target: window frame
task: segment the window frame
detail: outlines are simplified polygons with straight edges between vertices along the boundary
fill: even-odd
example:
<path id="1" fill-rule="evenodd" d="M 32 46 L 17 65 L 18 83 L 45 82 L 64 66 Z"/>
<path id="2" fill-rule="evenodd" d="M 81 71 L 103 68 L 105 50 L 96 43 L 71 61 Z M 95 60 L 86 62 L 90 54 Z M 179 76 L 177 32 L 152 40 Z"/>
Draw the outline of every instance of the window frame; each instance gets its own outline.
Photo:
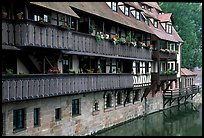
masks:
<path id="1" fill-rule="evenodd" d="M 112 11 L 117 12 L 118 10 L 117 6 L 118 8 L 117 3 L 118 2 L 111 2 L 111 7 Z"/>
<path id="2" fill-rule="evenodd" d="M 81 103 L 80 98 L 76 99 L 72 99 L 72 116 L 76 116 L 81 115 Z"/>
<path id="3" fill-rule="evenodd" d="M 126 6 L 124 6 L 124 12 L 125 16 L 129 16 L 130 14 L 130 7 Z"/>
<path id="4" fill-rule="evenodd" d="M 136 16 L 135 14 L 137 20 L 141 20 L 141 16 L 140 18 L 141 14 L 139 11 L 137 11 L 135 12 Z"/>
<path id="5" fill-rule="evenodd" d="M 158 21 L 154 19 L 154 27 L 157 28 L 158 28 Z"/>
<path id="6" fill-rule="evenodd" d="M 19 109 L 13 110 L 13 131 L 16 132 L 23 130 L 27 129 L 26 128 L 26 113 L 25 108 L 23 108 Z"/>
<path id="7" fill-rule="evenodd" d="M 33 122 L 34 123 L 34 127 L 37 127 L 40 126 L 40 108 L 34 108 L 34 112 L 33 112 L 33 119 L 34 121 Z M 37 120 L 37 123 L 36 123 L 36 120 Z M 37 116 L 36 116 L 37 115 Z M 37 118 L 36 118 L 37 117 Z"/>
<path id="8" fill-rule="evenodd" d="M 58 121 L 62 119 L 61 112 L 61 108 L 56 108 L 55 111 L 55 121 Z"/>

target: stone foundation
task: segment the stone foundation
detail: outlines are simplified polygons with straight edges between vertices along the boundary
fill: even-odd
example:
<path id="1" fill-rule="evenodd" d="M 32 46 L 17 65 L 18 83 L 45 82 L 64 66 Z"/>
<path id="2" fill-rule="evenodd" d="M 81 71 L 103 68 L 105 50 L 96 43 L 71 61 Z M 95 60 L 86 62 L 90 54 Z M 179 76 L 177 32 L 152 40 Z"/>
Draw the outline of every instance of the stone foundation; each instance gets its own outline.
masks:
<path id="1" fill-rule="evenodd" d="M 64 96 L 48 98 L 17 102 L 9 103 L 4 103 L 2 106 L 2 112 L 4 115 L 4 135 L 11 136 L 20 136 L 24 135 L 33 136 L 37 136 L 41 135 L 48 136 L 60 135 L 65 136 L 80 135 L 89 135 L 102 129 L 107 128 L 112 126 L 137 117 L 141 116 L 145 113 L 151 113 L 163 109 L 163 101 L 161 93 L 159 93 L 153 97 L 148 97 L 146 101 L 146 111 L 145 108 L 145 101 L 138 101 L 129 103 L 124 106 L 123 104 L 116 107 L 116 101 L 115 96 L 113 98 L 113 107 L 104 109 L 104 102 L 105 104 L 104 96 L 104 92 L 98 92 L 96 93 L 91 93 L 75 95 L 68 96 Z M 26 116 L 26 129 L 22 130 L 18 132 L 13 132 L 13 110 L 25 108 Z M 76 116 L 72 116 L 72 99 L 77 99 L 75 98 L 79 98 L 81 102 L 81 114 Z M 40 108 L 40 121 L 41 123 L 39 127 L 34 127 L 33 114 L 34 108 Z M 62 117 L 60 121 L 55 121 L 55 108 L 61 108 L 61 113 Z M 94 102 L 97 100 L 99 104 L 99 111 L 94 111 L 93 108 Z M 142 90 L 139 96 L 141 99 Z M 112 92 L 114 96 L 116 91 Z"/>

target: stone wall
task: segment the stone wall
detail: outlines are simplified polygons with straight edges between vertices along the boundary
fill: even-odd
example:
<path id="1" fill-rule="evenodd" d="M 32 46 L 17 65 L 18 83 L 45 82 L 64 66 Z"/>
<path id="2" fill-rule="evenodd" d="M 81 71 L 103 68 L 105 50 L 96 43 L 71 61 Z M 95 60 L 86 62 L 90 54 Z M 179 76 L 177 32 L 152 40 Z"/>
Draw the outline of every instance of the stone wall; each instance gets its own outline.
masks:
<path id="1" fill-rule="evenodd" d="M 83 94 L 56 97 L 25 101 L 10 103 L 6 103 L 2 105 L 2 112 L 5 116 L 4 115 L 5 123 L 3 124 L 5 131 L 5 135 L 14 136 L 30 135 L 28 136 L 40 135 L 88 135 L 99 130 L 109 127 L 136 117 L 141 116 L 145 113 L 145 101 L 141 102 L 140 100 L 133 103 L 129 103 L 124 106 L 123 104 L 116 107 L 115 91 L 113 91 L 113 107 L 104 109 L 104 102 L 105 104 L 104 96 L 104 92 L 100 92 Z M 26 114 L 26 129 L 18 132 L 13 132 L 13 110 L 18 109 L 22 109 L 20 108 L 25 108 Z M 162 109 L 163 105 L 162 95 L 159 93 L 154 97 L 149 97 L 146 102 L 148 105 L 146 109 L 146 113 L 150 113 Z M 81 103 L 81 114 L 76 116 L 72 116 L 72 99 L 77 99 L 79 98 Z M 40 108 L 40 121 L 41 123 L 39 127 L 34 127 L 33 116 L 33 112 L 34 108 Z M 61 108 L 61 112 L 62 116 L 61 120 L 55 122 L 55 108 Z M 94 102 L 98 100 L 99 106 L 99 111 L 94 111 Z M 143 89 L 139 95 L 140 99 L 142 95 Z"/>

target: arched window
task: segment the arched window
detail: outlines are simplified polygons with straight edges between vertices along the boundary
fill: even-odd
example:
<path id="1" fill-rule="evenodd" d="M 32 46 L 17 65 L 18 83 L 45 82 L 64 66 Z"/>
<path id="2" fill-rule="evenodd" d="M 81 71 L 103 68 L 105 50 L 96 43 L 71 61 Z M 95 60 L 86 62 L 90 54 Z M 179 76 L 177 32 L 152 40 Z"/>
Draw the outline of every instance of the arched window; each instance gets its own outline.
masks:
<path id="1" fill-rule="evenodd" d="M 112 94 L 110 93 L 108 93 L 106 97 L 106 108 L 112 107 Z"/>
<path id="2" fill-rule="evenodd" d="M 116 98 L 117 102 L 117 105 L 122 105 L 122 92 L 118 91 L 120 92 L 117 92 Z"/>

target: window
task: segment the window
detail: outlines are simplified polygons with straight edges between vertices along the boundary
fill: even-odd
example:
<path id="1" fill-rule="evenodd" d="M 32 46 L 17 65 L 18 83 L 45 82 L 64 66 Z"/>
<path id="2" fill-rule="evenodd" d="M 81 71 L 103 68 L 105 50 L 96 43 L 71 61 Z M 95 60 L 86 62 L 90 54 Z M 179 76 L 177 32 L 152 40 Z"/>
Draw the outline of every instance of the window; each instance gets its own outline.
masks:
<path id="1" fill-rule="evenodd" d="M 44 22 L 48 22 L 48 15 L 44 15 Z"/>
<path id="2" fill-rule="evenodd" d="M 94 110 L 92 111 L 99 111 L 99 103 L 100 102 L 96 101 L 95 100 L 93 108 Z"/>
<path id="3" fill-rule="evenodd" d="M 106 108 L 108 108 L 112 107 L 112 94 L 110 93 L 108 93 L 106 97 Z"/>
<path id="4" fill-rule="evenodd" d="M 157 28 L 158 28 L 158 21 L 156 20 L 154 20 L 154 27 Z"/>
<path id="5" fill-rule="evenodd" d="M 73 99 L 72 102 L 72 116 L 76 115 L 80 115 L 80 99 Z"/>
<path id="6" fill-rule="evenodd" d="M 134 90 L 133 93 L 134 91 L 134 95 L 133 104 L 135 101 L 139 101 L 139 90 Z"/>
<path id="7" fill-rule="evenodd" d="M 117 98 L 116 96 L 117 101 L 117 105 L 122 105 L 122 92 L 118 91 L 120 92 L 117 92 Z"/>
<path id="8" fill-rule="evenodd" d="M 146 6 L 142 5 L 142 9 L 145 9 L 145 7 Z"/>
<path id="9" fill-rule="evenodd" d="M 138 11 L 136 11 L 136 19 L 139 20 L 140 20 L 140 12 Z"/>
<path id="10" fill-rule="evenodd" d="M 55 111 L 55 119 L 56 121 L 61 120 L 61 108 L 56 108 Z"/>
<path id="11" fill-rule="evenodd" d="M 124 6 L 124 12 L 126 16 L 129 16 L 129 7 Z"/>
<path id="12" fill-rule="evenodd" d="M 151 7 L 148 7 L 148 10 L 151 11 Z"/>
<path id="13" fill-rule="evenodd" d="M 34 116 L 33 114 L 34 118 L 34 127 L 41 125 L 40 124 L 40 108 L 34 108 Z"/>
<path id="14" fill-rule="evenodd" d="M 17 109 L 19 110 L 14 110 L 13 113 L 13 131 L 14 131 L 25 128 L 25 120 L 26 120 L 25 116 L 26 118 L 25 113 L 25 109 Z"/>
<path id="15" fill-rule="evenodd" d="M 145 73 L 148 73 L 149 71 L 149 62 L 145 62 Z"/>
<path id="16" fill-rule="evenodd" d="M 36 15 L 34 15 L 34 21 L 39 21 L 40 20 L 40 16 Z"/>
<path id="17" fill-rule="evenodd" d="M 72 57 L 70 56 L 64 56 L 62 61 L 63 69 L 63 73 L 69 73 L 69 70 L 72 69 Z"/>
<path id="18" fill-rule="evenodd" d="M 136 73 L 140 73 L 140 67 L 139 62 L 136 62 Z"/>
<path id="19" fill-rule="evenodd" d="M 171 34 L 172 32 L 172 25 L 170 24 L 166 24 L 166 32 Z"/>
<path id="20" fill-rule="evenodd" d="M 127 92 L 126 103 L 131 103 L 131 91 L 129 91 Z"/>
<path id="21" fill-rule="evenodd" d="M 117 3 L 116 2 L 112 2 L 111 5 L 113 11 L 117 12 Z"/>

